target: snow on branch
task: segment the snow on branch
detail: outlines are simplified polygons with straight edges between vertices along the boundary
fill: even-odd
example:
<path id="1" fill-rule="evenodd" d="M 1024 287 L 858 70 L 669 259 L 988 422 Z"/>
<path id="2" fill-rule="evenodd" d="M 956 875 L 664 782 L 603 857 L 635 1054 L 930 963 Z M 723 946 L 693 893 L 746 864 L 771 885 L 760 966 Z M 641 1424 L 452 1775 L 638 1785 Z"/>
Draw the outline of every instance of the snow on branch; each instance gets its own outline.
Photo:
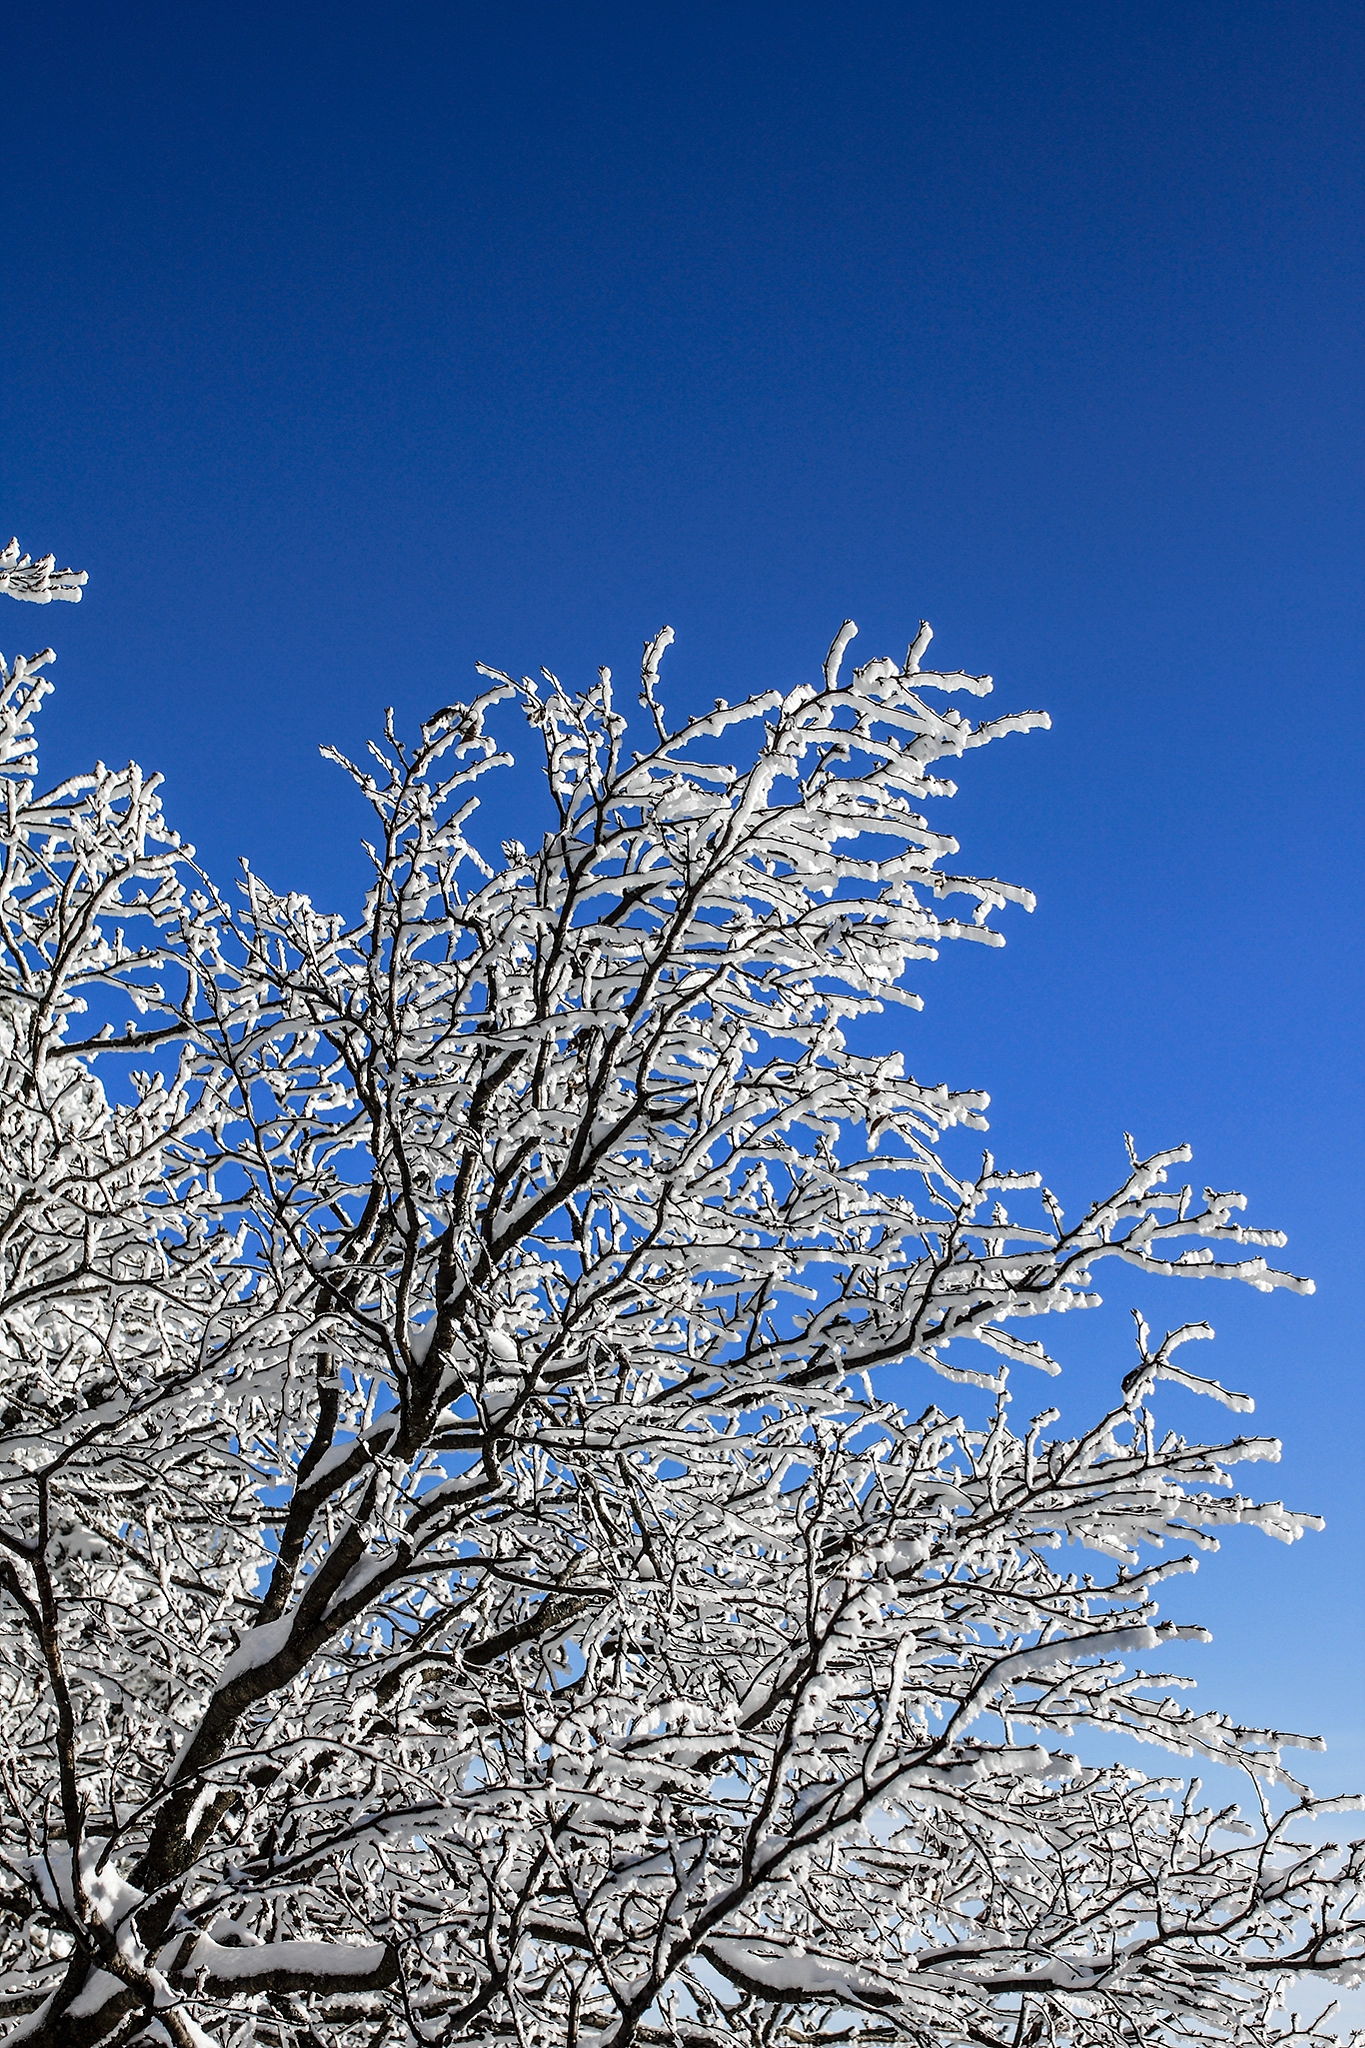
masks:
<path id="1" fill-rule="evenodd" d="M 88 578 L 86 571 L 76 572 L 69 568 L 57 571 L 55 554 L 35 559 L 21 552 L 16 537 L 0 551 L 0 592 L 25 601 L 45 604 L 55 600 L 78 602 Z"/>

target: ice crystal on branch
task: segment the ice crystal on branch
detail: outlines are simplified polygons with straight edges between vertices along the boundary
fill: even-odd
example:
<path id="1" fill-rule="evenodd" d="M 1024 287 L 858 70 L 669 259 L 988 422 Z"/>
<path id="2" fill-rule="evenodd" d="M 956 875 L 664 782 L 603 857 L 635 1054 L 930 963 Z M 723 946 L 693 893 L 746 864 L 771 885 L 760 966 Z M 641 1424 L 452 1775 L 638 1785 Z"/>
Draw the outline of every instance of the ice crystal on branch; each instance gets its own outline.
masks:
<path id="1" fill-rule="evenodd" d="M 1301 1972 L 1348 1984 L 1361 1972 L 1360 1846 L 1334 1847 L 1285 1757 L 1297 1740 L 1178 1703 L 1157 1591 L 1233 1521 L 1291 1541 L 1312 1518 L 1241 1493 L 1236 1467 L 1277 1455 L 1267 1438 L 1191 1444 L 1155 1422 L 1160 1381 L 1250 1405 L 1184 1365 L 1197 1322 L 1140 1351 L 1092 1430 L 1059 1437 L 1053 1409 L 1013 1426 L 1011 1370 L 1055 1372 L 1030 1319 L 1093 1303 L 1100 1265 L 1301 1289 L 1235 1195 L 1177 1185 L 1185 1148 L 1128 1158 L 1116 1189 L 1070 1224 L 1036 1176 L 968 1162 L 987 1098 L 912 1079 L 899 1055 L 853 1051 L 849 1022 L 915 1000 L 904 977 L 949 938 L 1001 943 L 990 918 L 1027 892 L 964 873 L 921 807 L 953 791 L 942 765 L 1044 716 L 968 717 L 990 679 L 926 671 L 927 627 L 906 656 L 845 670 L 846 625 L 817 680 L 670 725 L 658 678 L 667 631 L 646 646 L 636 729 L 617 708 L 608 670 L 584 693 L 484 669 L 485 690 L 345 767 L 373 812 L 368 898 L 350 921 L 246 874 L 235 897 L 217 892 L 163 821 L 154 778 L 102 768 L 38 795 L 31 717 L 47 684 L 21 660 L 0 686 L 6 777 L 0 1225 L 0 1581 L 7 1794 L 4 1997 L 12 2039 L 38 2044 L 517 2043 L 522 2048 L 789 2043 L 856 2036 L 915 2048 L 1263 2044 L 1287 2037 L 1279 1994 Z M 475 832 L 477 788 L 518 714 L 545 758 L 546 831 L 490 861 Z M 1066 1743 L 1110 1730 L 1166 1749 L 1177 1776 L 1078 1761 Z M 874 1369 L 898 1361 L 965 1387 L 963 1411 L 885 1400 Z M 1244 1769 L 1251 1813 L 1211 1810 L 1179 1772 L 1208 1760 Z"/>

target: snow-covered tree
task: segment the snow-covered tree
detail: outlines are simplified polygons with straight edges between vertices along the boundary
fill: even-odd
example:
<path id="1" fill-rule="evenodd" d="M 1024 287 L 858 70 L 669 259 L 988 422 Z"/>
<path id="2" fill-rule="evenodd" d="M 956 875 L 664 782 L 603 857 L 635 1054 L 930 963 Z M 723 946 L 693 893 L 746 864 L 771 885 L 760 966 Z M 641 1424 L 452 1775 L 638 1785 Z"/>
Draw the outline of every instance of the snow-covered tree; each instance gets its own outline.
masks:
<path id="1" fill-rule="evenodd" d="M 0 1677 L 4 2038 L 55 2047 L 506 2042 L 538 2048 L 882 2041 L 921 2048 L 1142 2048 L 1284 2039 L 1283 1985 L 1304 1972 L 1348 1984 L 1362 1971 L 1361 1845 L 1337 1847 L 1282 1759 L 1289 1738 L 1181 1707 L 1151 1657 L 1193 1630 L 1157 1621 L 1157 1587 L 1232 1522 L 1291 1539 L 1312 1519 L 1240 1494 L 1230 1468 L 1276 1454 L 1265 1438 L 1190 1444 L 1154 1419 L 1160 1380 L 1250 1407 L 1184 1365 L 1198 1322 L 1140 1350 L 1091 1430 L 1061 1436 L 1053 1409 L 1012 1424 L 1011 1388 L 1057 1368 L 1021 1323 L 1095 1302 L 1098 1267 L 1306 1289 L 1262 1256 L 1282 1239 L 1241 1222 L 1242 1197 L 1177 1185 L 1184 1149 L 1128 1158 L 1115 1191 L 1070 1221 L 1035 1175 L 1005 1172 L 974 1148 L 987 1098 L 909 1079 L 899 1054 L 858 1052 L 855 1019 L 913 1002 L 902 976 L 947 938 L 1001 944 L 989 916 L 1024 890 L 951 872 L 955 847 L 918 808 L 953 791 L 936 766 L 1045 717 L 966 718 L 990 679 L 924 671 L 927 626 L 901 661 L 846 668 L 847 624 L 818 677 L 670 727 L 657 688 L 667 629 L 646 648 L 636 752 L 605 670 L 584 694 L 483 669 L 482 692 L 346 768 L 373 812 L 370 892 L 352 919 L 246 876 L 223 896 L 162 819 L 155 777 L 101 767 L 39 795 L 32 728 L 49 653 L 5 670 L 0 1143 Z M 473 838 L 476 787 L 518 712 L 545 756 L 544 836 L 490 865 Z M 1064 1743 L 1133 1734 L 1177 1759 L 1168 1777 L 1076 1760 Z M 18 553 L 1 558 L 11 596 L 78 598 L 81 579 Z M 1209 1808 L 1185 1773 L 1205 1760 L 1242 1768 L 1249 1810 Z M 877 1367 L 895 1361 L 923 1386 L 908 1408 L 878 1392 Z"/>

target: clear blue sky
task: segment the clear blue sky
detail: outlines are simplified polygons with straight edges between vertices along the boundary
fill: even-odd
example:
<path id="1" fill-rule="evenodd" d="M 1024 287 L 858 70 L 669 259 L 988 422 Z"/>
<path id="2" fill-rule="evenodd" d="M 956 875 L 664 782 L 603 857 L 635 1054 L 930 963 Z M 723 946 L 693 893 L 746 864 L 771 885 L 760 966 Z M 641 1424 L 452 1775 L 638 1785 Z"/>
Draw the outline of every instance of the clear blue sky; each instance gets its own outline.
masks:
<path id="1" fill-rule="evenodd" d="M 950 816 L 969 860 L 1040 891 L 1036 917 L 1008 916 L 1005 954 L 966 948 L 923 976 L 927 1013 L 894 1027 L 921 1077 L 990 1088 L 1001 1158 L 1041 1166 L 1070 1209 L 1110 1184 L 1126 1127 L 1146 1146 L 1189 1137 L 1200 1181 L 1245 1187 L 1321 1285 L 1313 1302 L 1109 1280 L 1110 1310 L 1057 1331 L 1075 1420 L 1127 1369 L 1130 1300 L 1161 1324 L 1207 1314 L 1222 1340 L 1203 1365 L 1251 1391 L 1288 1452 L 1269 1489 L 1332 1515 L 1331 1532 L 1288 1551 L 1237 1534 L 1178 1602 L 1219 1630 L 1197 1665 L 1209 1703 L 1333 1735 L 1323 1783 L 1361 1779 L 1361 1558 L 1360 635 L 1360 14 L 1347 4 L 732 5 L 82 7 L 12 10 L 5 29 L 7 149 L 0 500 L 4 531 L 91 572 L 84 605 L 0 617 L 5 649 L 57 639 L 59 696 L 46 715 L 49 772 L 132 756 L 168 772 L 171 813 L 221 875 L 242 851 L 273 881 L 337 902 L 358 882 L 358 819 L 315 742 L 358 743 L 390 700 L 409 718 L 471 688 L 473 659 L 584 677 L 601 660 L 628 674 L 647 632 L 677 628 L 665 672 L 685 702 L 809 675 L 845 614 L 860 621 L 859 656 L 900 650 L 924 612 L 946 665 L 994 671 L 1004 705 L 1047 705 L 1056 729 L 976 759 Z"/>

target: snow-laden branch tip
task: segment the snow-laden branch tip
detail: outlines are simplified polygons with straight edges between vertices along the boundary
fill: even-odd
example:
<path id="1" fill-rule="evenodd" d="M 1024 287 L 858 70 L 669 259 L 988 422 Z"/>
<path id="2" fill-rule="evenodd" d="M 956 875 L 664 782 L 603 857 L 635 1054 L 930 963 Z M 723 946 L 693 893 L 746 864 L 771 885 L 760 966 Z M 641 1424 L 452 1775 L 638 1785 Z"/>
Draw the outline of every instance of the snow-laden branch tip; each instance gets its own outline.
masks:
<path id="1" fill-rule="evenodd" d="M 56 556 L 51 554 L 35 559 L 21 552 L 18 540 L 14 538 L 0 552 L 0 592 L 22 600 L 44 604 L 54 600 L 79 601 L 88 578 L 87 572 L 56 568 Z"/>

